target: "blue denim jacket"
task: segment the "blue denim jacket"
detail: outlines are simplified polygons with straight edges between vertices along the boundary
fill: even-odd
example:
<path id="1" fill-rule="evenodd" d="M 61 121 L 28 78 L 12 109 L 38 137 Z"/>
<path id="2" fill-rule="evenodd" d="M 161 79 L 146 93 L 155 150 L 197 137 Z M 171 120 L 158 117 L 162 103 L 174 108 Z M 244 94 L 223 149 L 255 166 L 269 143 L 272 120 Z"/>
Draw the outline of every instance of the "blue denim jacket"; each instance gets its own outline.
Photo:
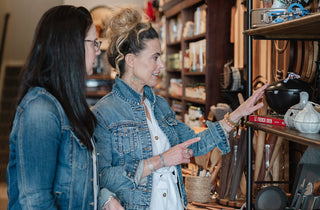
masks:
<path id="1" fill-rule="evenodd" d="M 17 108 L 10 137 L 10 158 L 7 173 L 8 194 L 9 200 L 8 209 L 16 210 L 29 209 L 93 209 L 94 196 L 93 189 L 93 165 L 91 151 L 89 151 L 80 142 L 73 132 L 67 117 L 62 107 L 55 97 L 44 89 L 39 87 L 35 87 L 30 89 Z"/>
<path id="2" fill-rule="evenodd" d="M 152 157 L 152 145 L 150 133 L 148 127 L 145 109 L 141 103 L 143 95 L 136 92 L 120 79 L 116 78 L 115 84 L 112 92 L 103 98 L 94 106 L 93 110 L 98 120 L 98 124 L 94 136 L 99 159 L 98 166 L 100 175 L 100 187 L 107 188 L 116 194 L 121 201 L 125 209 L 148 209 L 151 200 L 152 180 L 152 176 L 148 176 L 146 182 L 135 183 L 135 176 L 140 160 L 146 159 Z M 144 91 L 145 96 L 151 103 L 154 114 L 160 127 L 167 136 L 172 147 L 197 136 L 201 137 L 200 141 L 188 147 L 193 150 L 195 156 L 200 156 L 207 153 L 217 146 L 224 154 L 230 151 L 228 137 L 219 123 L 207 122 L 208 129 L 201 133 L 197 134 L 185 124 L 175 119 L 175 113 L 171 110 L 169 105 L 165 99 L 159 96 L 155 95 L 150 87 L 145 86 Z M 181 166 L 178 165 L 179 188 L 181 192 L 184 206 L 187 207 L 187 200 L 182 175 Z"/>

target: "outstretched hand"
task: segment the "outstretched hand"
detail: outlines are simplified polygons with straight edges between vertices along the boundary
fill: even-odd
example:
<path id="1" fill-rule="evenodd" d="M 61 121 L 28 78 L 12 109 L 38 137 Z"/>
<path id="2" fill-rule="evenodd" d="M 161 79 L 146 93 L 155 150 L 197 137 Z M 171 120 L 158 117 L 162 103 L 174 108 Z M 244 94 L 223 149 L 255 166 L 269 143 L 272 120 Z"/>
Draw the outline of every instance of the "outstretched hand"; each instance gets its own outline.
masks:
<path id="1" fill-rule="evenodd" d="M 178 165 L 184 163 L 190 163 L 190 159 L 193 155 L 193 150 L 188 148 L 190 145 L 199 141 L 200 141 L 200 137 L 196 137 L 198 138 L 191 139 L 187 141 L 177 145 L 171 148 L 162 154 L 163 158 L 164 156 L 165 166 L 173 166 Z"/>
<path id="2" fill-rule="evenodd" d="M 269 83 L 267 83 L 254 92 L 252 96 L 250 97 L 245 101 L 234 111 L 230 114 L 230 118 L 233 122 L 237 122 L 243 117 L 251 114 L 255 111 L 263 107 L 264 106 L 263 102 L 257 103 L 261 98 L 264 94 L 264 90 L 269 86 Z"/>

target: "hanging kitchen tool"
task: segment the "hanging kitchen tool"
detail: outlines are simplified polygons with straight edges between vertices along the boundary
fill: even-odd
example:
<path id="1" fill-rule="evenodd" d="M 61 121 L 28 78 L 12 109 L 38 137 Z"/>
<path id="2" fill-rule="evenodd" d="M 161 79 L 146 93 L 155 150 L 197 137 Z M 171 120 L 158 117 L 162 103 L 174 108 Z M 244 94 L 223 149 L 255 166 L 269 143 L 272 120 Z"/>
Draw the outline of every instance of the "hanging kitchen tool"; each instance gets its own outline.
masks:
<path id="1" fill-rule="evenodd" d="M 295 42 L 291 42 L 287 40 L 273 40 L 272 42 L 273 44 L 272 49 L 271 62 L 272 64 L 271 71 L 274 81 L 278 81 L 286 77 L 287 73 L 290 68 L 290 64 L 291 66 L 293 65 L 294 55 L 294 47 L 296 47 L 292 44 Z"/>
<path id="2" fill-rule="evenodd" d="M 247 144 L 245 140 L 246 140 L 246 132 L 245 128 L 240 127 L 238 132 L 239 132 L 240 137 L 239 141 L 237 158 L 235 163 L 236 167 L 233 173 L 232 183 L 231 188 L 230 195 L 229 199 L 232 201 L 236 199 L 236 196 L 239 188 L 240 182 L 245 166 L 247 154 Z"/>
<path id="3" fill-rule="evenodd" d="M 295 41 L 296 44 L 294 58 L 294 65 L 292 69 L 289 69 L 289 71 L 293 72 L 298 75 L 301 75 L 301 68 L 303 60 L 304 42 L 302 41 Z"/>
<path id="4" fill-rule="evenodd" d="M 257 181 L 261 168 L 262 164 L 264 147 L 265 140 L 266 134 L 264 131 L 260 130 L 259 129 L 257 140 L 256 147 L 257 147 L 256 151 L 255 160 L 255 167 L 253 180 L 256 181 Z M 263 115 L 262 116 L 267 114 L 267 106 L 265 102 L 263 106 L 259 115 Z"/>
<path id="5" fill-rule="evenodd" d="M 231 150 L 230 152 L 222 156 L 221 168 L 220 175 L 220 182 L 219 193 L 219 197 L 222 199 L 226 197 L 227 195 L 228 184 L 228 180 L 231 176 L 232 177 L 230 170 L 230 166 L 232 161 L 233 147 L 235 139 L 235 136 L 231 135 L 230 137 L 229 135 L 229 142 Z"/>
<path id="6" fill-rule="evenodd" d="M 311 65 L 310 59 L 313 59 L 313 47 L 311 47 L 309 43 L 311 42 L 309 41 L 304 41 L 304 54 L 303 63 L 300 76 L 301 76 L 301 80 L 305 81 L 307 80 L 306 77 L 307 72 L 309 68 L 310 63 Z"/>
<path id="7" fill-rule="evenodd" d="M 211 165 L 209 170 L 210 174 L 211 174 L 214 168 L 221 159 L 222 158 L 222 154 L 218 147 L 217 147 L 211 151 L 210 158 Z"/>
<path id="8" fill-rule="evenodd" d="M 316 62 L 318 59 L 319 48 L 318 41 L 313 41 L 313 47 L 314 51 L 313 52 L 313 56 L 312 63 L 310 69 L 310 74 L 311 75 L 307 74 L 308 79 L 307 81 L 308 83 L 312 83 L 315 77 L 317 69 L 317 64 Z"/>

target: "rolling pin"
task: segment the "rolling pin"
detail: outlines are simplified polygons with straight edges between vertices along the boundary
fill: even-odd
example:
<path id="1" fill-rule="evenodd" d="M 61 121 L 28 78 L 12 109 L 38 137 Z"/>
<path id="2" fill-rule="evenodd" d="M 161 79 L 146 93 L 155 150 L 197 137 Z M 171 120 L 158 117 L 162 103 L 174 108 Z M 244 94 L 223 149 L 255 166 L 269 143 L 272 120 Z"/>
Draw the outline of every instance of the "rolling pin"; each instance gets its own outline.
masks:
<path id="1" fill-rule="evenodd" d="M 256 150 L 255 163 L 254 180 L 255 181 L 257 181 L 260 171 L 262 165 L 264 149 L 266 134 L 264 131 L 260 130 L 259 129 L 256 145 Z M 263 103 L 266 104 L 261 108 L 261 112 L 260 115 L 266 115 L 267 113 L 267 103 Z"/>

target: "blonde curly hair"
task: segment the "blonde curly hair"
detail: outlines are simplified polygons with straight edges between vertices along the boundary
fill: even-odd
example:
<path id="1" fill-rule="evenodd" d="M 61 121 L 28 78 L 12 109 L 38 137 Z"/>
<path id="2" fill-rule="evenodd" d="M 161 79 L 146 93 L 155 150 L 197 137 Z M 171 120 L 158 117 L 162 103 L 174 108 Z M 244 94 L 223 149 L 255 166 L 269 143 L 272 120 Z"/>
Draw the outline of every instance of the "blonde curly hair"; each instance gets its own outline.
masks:
<path id="1" fill-rule="evenodd" d="M 107 28 L 107 34 L 108 45 L 107 54 L 108 60 L 111 66 L 117 70 L 120 77 L 122 76 L 125 70 L 124 67 L 124 59 L 125 55 L 129 53 L 138 54 L 145 46 L 144 41 L 148 39 L 154 39 L 159 37 L 156 31 L 148 21 L 148 19 L 138 10 L 132 7 L 128 7 L 117 10 L 112 16 L 109 21 Z"/>

